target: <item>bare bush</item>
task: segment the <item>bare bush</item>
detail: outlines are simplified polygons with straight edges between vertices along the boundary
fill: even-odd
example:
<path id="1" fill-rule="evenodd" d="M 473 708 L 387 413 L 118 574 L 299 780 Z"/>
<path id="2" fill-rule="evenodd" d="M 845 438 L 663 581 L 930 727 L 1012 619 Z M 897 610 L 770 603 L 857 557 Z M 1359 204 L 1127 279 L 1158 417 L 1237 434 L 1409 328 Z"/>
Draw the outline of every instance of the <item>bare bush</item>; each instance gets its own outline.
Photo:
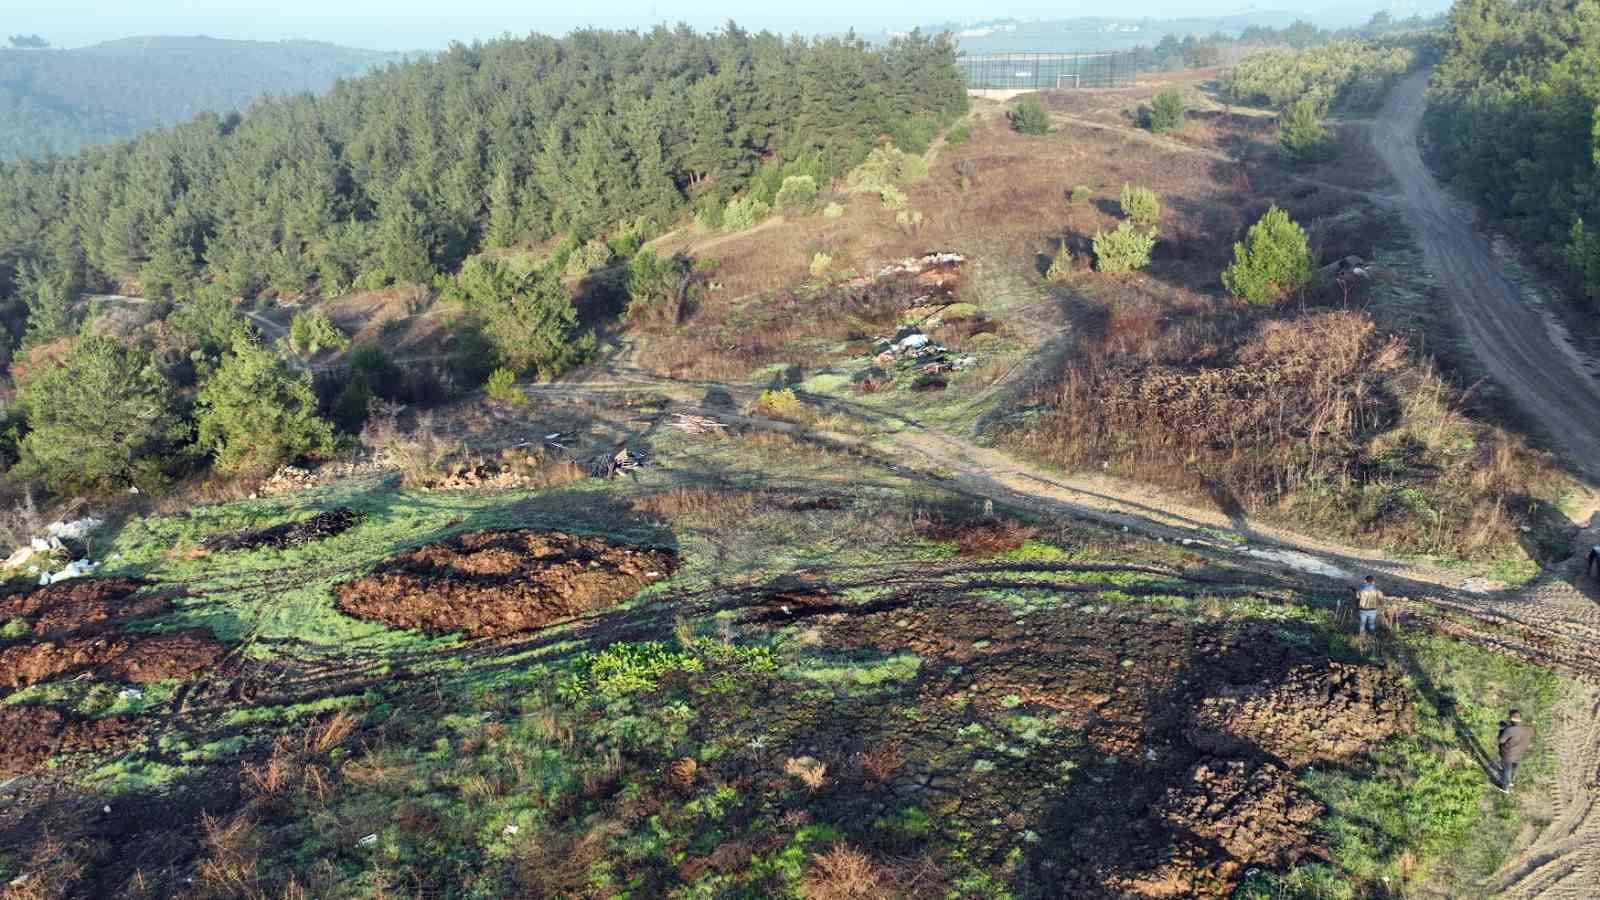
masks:
<path id="1" fill-rule="evenodd" d="M 802 895 L 808 900 L 878 900 L 892 895 L 890 882 L 884 871 L 865 853 L 841 842 L 816 858 L 802 880 Z"/>
<path id="2" fill-rule="evenodd" d="M 788 775 L 797 779 L 813 794 L 820 792 L 827 785 L 827 765 L 811 756 L 802 756 L 788 758 L 785 763 L 784 772 Z"/>

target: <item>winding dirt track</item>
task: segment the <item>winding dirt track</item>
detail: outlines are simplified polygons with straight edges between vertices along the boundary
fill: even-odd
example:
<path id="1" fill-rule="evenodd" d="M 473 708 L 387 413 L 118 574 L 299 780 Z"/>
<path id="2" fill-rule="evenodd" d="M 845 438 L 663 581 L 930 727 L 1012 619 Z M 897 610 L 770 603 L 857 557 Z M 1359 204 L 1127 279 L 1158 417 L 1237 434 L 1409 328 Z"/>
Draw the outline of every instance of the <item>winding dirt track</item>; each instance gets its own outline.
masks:
<path id="1" fill-rule="evenodd" d="M 1493 379 L 1506 387 L 1521 407 L 1547 430 L 1565 452 L 1572 465 L 1592 480 L 1600 476 L 1600 384 L 1584 370 L 1574 350 L 1552 332 L 1552 320 L 1505 276 L 1487 241 L 1475 229 L 1473 208 L 1446 193 L 1422 162 L 1417 139 L 1425 101 L 1428 71 L 1409 76 L 1392 91 L 1375 122 L 1373 145 L 1398 184 L 1398 196 L 1393 200 L 1422 246 L 1427 267 L 1435 274 L 1453 306 L 1470 345 Z"/>
<path id="2" fill-rule="evenodd" d="M 1600 471 L 1600 385 L 1583 369 L 1581 361 L 1552 326 L 1552 320 L 1505 276 L 1485 239 L 1474 228 L 1475 211 L 1443 190 L 1421 160 L 1418 139 L 1428 73 L 1419 71 L 1391 91 L 1373 130 L 1374 145 L 1400 189 L 1394 202 L 1423 248 L 1426 265 L 1438 278 L 1477 357 L 1495 380 L 1506 387 L 1520 406 L 1549 432 L 1575 469 L 1592 481 Z M 1591 696 L 1544 732 L 1556 743 L 1560 769 L 1551 820 L 1526 849 L 1505 863 L 1487 888 L 1496 896 L 1515 898 L 1586 898 L 1600 896 L 1600 784 L 1600 701 Z M 1564 607 L 1590 624 L 1594 606 L 1575 597 L 1571 585 L 1548 577 L 1528 598 L 1547 612 Z"/>

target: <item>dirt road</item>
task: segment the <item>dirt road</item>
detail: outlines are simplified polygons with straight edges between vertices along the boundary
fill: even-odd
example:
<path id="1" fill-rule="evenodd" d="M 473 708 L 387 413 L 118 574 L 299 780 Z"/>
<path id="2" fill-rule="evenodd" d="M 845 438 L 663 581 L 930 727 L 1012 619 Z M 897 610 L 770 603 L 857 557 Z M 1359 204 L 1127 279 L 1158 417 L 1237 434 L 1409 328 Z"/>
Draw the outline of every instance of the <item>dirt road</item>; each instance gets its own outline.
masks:
<path id="1" fill-rule="evenodd" d="M 1600 480 L 1600 383 L 1584 371 L 1576 350 L 1564 340 L 1555 321 L 1505 276 L 1487 241 L 1474 227 L 1475 213 L 1471 206 L 1453 197 L 1438 184 L 1421 159 L 1418 138 L 1428 72 L 1418 72 L 1397 85 L 1382 108 L 1373 131 L 1374 146 L 1399 186 L 1395 203 L 1423 248 L 1426 265 L 1437 277 L 1474 352 L 1492 378 L 1507 388 L 1522 409 L 1546 429 L 1576 469 L 1592 480 Z"/>

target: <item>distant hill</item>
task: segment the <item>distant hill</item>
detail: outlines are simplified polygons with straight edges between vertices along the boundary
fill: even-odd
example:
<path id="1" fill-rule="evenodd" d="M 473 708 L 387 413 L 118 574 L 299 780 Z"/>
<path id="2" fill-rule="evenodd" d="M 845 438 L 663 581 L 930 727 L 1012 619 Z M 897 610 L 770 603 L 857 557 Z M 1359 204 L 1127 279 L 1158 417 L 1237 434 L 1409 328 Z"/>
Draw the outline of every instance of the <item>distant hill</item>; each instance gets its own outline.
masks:
<path id="1" fill-rule="evenodd" d="M 207 110 L 220 112 L 244 107 L 264 94 L 323 92 L 339 79 L 404 59 L 404 54 L 363 50 L 310 41 L 256 42 L 194 37 L 144 37 L 119 40 L 71 50 L 0 49 L 0 160 L 52 150 L 66 153 L 90 144 L 114 140 L 151 127 L 181 121 Z"/>

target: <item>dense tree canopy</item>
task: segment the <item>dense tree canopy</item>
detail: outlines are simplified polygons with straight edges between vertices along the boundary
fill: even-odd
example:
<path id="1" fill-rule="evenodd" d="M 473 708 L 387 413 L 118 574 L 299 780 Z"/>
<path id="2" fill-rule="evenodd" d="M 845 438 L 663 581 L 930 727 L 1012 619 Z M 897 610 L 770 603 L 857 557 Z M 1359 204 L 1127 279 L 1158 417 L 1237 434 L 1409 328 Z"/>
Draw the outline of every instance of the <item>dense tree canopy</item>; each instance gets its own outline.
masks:
<path id="1" fill-rule="evenodd" d="M 109 148 L 0 166 L 0 296 L 41 307 L 66 288 L 137 284 L 147 295 L 184 299 L 206 280 L 248 297 L 265 288 L 288 294 L 406 281 L 426 282 L 479 247 L 566 231 L 588 238 L 642 218 L 664 221 L 704 195 L 724 200 L 747 185 L 764 159 L 811 160 L 823 174 L 838 175 L 908 119 L 947 119 L 966 108 L 950 42 L 914 35 L 875 49 L 851 37 L 811 41 L 747 33 L 732 25 L 713 35 L 660 27 L 651 33 L 580 31 L 560 40 L 538 36 L 465 46 L 341 84 L 326 96 L 264 103 L 244 117 L 210 115 Z"/>
<path id="2" fill-rule="evenodd" d="M 1536 244 L 1544 262 L 1567 273 L 1588 301 L 1600 304 L 1600 171 L 1596 171 L 1600 142 L 1600 6 L 1590 0 L 1459 0 L 1451 12 L 1444 59 L 1436 70 L 1430 93 L 1428 127 L 1447 171 L 1461 187 L 1481 200 L 1512 232 Z"/>

